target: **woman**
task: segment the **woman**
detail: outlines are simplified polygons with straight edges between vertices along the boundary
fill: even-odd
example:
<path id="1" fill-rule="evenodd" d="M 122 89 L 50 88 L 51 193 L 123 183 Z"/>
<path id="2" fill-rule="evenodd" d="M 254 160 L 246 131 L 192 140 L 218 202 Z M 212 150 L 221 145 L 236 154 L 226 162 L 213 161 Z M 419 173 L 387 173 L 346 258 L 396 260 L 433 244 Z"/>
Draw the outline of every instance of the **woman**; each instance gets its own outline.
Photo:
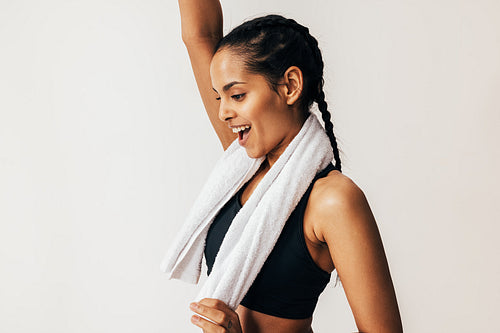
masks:
<path id="1" fill-rule="evenodd" d="M 260 168 L 228 204 L 233 205 L 233 213 L 224 207 L 214 221 L 207 237 L 205 253 L 209 270 L 234 211 L 244 205 L 262 178 L 302 127 L 313 102 L 318 103 L 335 158 L 335 166 L 331 165 L 317 175 L 289 220 L 274 250 L 281 251 L 279 255 L 271 255 L 243 301 L 234 312 L 221 300 L 206 298 L 190 305 L 193 311 L 211 320 L 194 315 L 191 321 L 205 332 L 245 332 L 302 333 L 311 332 L 312 314 L 318 297 L 328 282 L 331 272 L 336 268 L 360 332 L 402 332 L 402 326 L 392 281 L 377 226 L 365 196 L 353 181 L 341 173 L 341 162 L 323 90 L 323 61 L 316 39 L 309 34 L 308 29 L 294 21 L 277 15 L 270 15 L 245 22 L 222 38 L 222 9 L 218 0 L 179 0 L 182 28 L 182 39 L 188 51 L 197 84 L 209 118 L 225 150 L 237 138 L 250 158 L 266 157 Z M 298 274 L 282 277 L 276 263 L 282 265 L 286 260 L 286 265 L 295 265 Z M 273 282 L 289 288 L 286 293 L 271 295 L 277 288 L 264 289 Z M 287 256 L 292 250 L 299 251 L 299 255 Z M 290 237 L 294 231 L 298 236 Z M 309 288 L 296 288 L 305 285 Z"/>

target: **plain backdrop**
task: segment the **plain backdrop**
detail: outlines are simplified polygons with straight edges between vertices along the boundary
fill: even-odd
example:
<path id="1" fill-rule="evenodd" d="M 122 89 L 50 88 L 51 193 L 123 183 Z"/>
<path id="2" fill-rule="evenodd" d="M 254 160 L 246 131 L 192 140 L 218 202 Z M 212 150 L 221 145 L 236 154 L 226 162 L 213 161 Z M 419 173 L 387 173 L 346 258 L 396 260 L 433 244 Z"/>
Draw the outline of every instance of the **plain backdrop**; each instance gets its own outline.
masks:
<path id="1" fill-rule="evenodd" d="M 0 332 L 17 333 L 202 332 L 188 320 L 193 313 L 187 307 L 200 286 L 166 278 L 159 268 L 161 260 L 222 150 L 204 110 L 181 37 L 177 0 L 0 1 Z M 399 302 L 405 332 L 499 332 L 500 286 L 499 242 L 500 162 L 500 4 L 497 0 L 343 1 L 223 1 L 225 33 L 248 18 L 276 12 L 306 25 L 319 42 L 325 61 L 325 91 L 341 153 L 343 172 L 365 192 L 381 232 Z M 355 323 L 341 286 L 330 282 L 318 302 L 312 326 L 317 333 L 356 331 Z"/>

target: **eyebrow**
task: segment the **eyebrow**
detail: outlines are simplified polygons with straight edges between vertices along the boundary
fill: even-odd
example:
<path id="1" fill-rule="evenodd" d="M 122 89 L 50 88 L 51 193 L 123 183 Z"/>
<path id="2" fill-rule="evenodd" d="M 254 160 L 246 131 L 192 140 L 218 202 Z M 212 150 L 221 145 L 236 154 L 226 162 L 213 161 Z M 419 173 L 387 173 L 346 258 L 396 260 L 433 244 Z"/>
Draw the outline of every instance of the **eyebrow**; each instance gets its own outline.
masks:
<path id="1" fill-rule="evenodd" d="M 233 81 L 227 84 L 223 87 L 223 91 L 225 92 L 231 88 L 233 86 L 237 84 L 246 84 L 246 82 Z M 215 88 L 211 88 L 217 93 L 218 93 L 216 89 Z"/>

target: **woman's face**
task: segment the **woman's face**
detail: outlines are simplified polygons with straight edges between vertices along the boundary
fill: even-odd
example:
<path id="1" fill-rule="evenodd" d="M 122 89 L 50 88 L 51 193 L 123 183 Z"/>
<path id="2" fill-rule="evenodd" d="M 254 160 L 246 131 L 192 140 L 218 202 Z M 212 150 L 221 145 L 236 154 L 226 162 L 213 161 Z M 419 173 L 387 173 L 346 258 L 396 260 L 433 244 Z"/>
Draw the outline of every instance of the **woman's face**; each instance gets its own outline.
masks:
<path id="1" fill-rule="evenodd" d="M 249 157 L 256 158 L 270 154 L 278 156 L 298 132 L 302 126 L 303 120 L 297 119 L 296 110 L 292 110 L 283 92 L 287 85 L 278 85 L 279 95 L 271 89 L 263 75 L 251 74 L 243 70 L 243 63 L 240 58 L 227 49 L 222 49 L 215 54 L 211 63 L 210 72 L 213 88 L 215 92 L 214 98 L 220 99 L 219 118 L 232 128 L 246 125 L 251 126 L 247 133 L 239 132 L 239 144 L 244 146 Z"/>

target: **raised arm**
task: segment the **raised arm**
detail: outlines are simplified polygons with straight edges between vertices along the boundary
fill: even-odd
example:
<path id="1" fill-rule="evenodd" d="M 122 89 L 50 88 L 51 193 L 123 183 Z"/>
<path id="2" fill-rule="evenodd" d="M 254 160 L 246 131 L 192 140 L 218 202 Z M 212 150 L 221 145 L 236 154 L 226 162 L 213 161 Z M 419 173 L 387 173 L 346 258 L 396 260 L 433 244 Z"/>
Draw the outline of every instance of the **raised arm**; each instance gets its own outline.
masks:
<path id="1" fill-rule="evenodd" d="M 213 90 L 209 70 L 211 60 L 214 54 L 215 45 L 223 37 L 223 22 L 222 9 L 219 0 L 178 0 L 181 18 L 182 39 L 187 49 L 198 88 L 209 119 L 222 145 L 224 150 L 237 138 L 237 134 L 233 133 L 218 117 L 219 107 L 220 102 L 216 98 L 216 94 Z"/>

